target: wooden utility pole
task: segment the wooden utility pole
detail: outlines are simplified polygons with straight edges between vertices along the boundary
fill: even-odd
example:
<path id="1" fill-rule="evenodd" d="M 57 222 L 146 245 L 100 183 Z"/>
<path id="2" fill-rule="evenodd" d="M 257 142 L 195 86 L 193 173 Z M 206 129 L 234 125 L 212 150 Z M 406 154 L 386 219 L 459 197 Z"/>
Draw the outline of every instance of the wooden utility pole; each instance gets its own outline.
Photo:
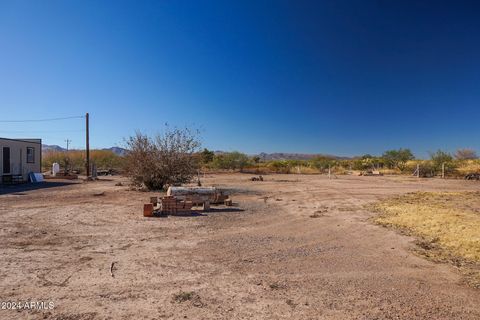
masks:
<path id="1" fill-rule="evenodd" d="M 89 114 L 87 111 L 86 116 L 86 172 L 87 180 L 90 175 L 90 159 L 89 140 Z"/>
<path id="2" fill-rule="evenodd" d="M 72 140 L 68 139 L 65 140 L 66 144 L 66 150 L 68 153 L 69 149 L 69 145 L 71 141 L 72 143 Z"/>

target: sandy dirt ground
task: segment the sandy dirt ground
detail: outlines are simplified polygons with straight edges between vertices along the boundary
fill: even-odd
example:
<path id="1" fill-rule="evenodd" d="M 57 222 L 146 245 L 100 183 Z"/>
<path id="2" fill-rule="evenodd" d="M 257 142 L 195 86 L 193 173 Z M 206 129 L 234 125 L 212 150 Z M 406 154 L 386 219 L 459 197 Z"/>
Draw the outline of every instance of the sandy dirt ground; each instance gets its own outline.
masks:
<path id="1" fill-rule="evenodd" d="M 419 180 L 408 177 L 365 177 L 343 176 L 330 180 L 326 176 L 310 175 L 267 175 L 264 182 L 250 182 L 250 175 L 238 174 L 208 175 L 203 181 L 204 185 L 214 185 L 229 189 L 236 207 L 216 207 L 208 214 L 190 217 L 146 218 L 142 217 L 142 206 L 153 193 L 131 191 L 125 186 L 114 186 L 121 178 L 94 182 L 59 185 L 49 182 L 50 187 L 31 190 L 0 189 L 0 301 L 50 301 L 55 304 L 52 310 L 0 310 L 0 319 L 328 319 L 480 319 L 480 291 L 467 286 L 460 272 L 450 265 L 431 262 L 413 253 L 414 239 L 373 224 L 365 204 L 394 195 L 419 190 L 480 190 L 479 182 L 432 179 Z"/>

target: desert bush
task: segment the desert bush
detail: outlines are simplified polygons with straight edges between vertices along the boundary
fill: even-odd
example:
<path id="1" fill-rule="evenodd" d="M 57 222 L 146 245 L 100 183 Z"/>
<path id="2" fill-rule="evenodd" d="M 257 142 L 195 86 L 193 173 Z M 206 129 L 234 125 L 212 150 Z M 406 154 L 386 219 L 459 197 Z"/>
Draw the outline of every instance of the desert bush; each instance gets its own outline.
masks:
<path id="1" fill-rule="evenodd" d="M 70 150 L 65 152 L 53 151 L 49 151 L 42 154 L 42 161 L 43 171 L 51 170 L 53 162 L 59 163 L 61 168 L 67 171 L 77 171 L 80 173 L 84 173 L 85 169 L 86 159 L 85 151 L 81 150 Z M 122 171 L 124 158 L 109 150 L 91 150 L 90 155 L 91 163 L 95 163 L 98 169 L 114 169 L 118 171 Z"/>
<path id="2" fill-rule="evenodd" d="M 317 169 L 313 167 L 304 165 L 302 165 L 296 167 L 294 173 L 301 174 L 317 174 L 321 172 Z"/>
<path id="3" fill-rule="evenodd" d="M 437 152 L 431 153 L 430 154 L 431 161 L 434 171 L 435 169 L 435 173 L 437 173 L 441 172 L 443 163 L 445 166 L 445 172 L 448 174 L 453 174 L 457 166 L 452 155 L 450 153 L 440 150 L 435 151 Z"/>
<path id="4" fill-rule="evenodd" d="M 128 150 L 125 159 L 125 172 L 134 184 L 144 186 L 151 190 L 157 190 L 162 189 L 169 185 L 175 185 L 189 182 L 198 170 L 199 164 L 198 157 L 194 156 L 200 145 L 198 137 L 198 132 L 193 132 L 187 128 L 183 129 L 166 127 L 164 134 L 158 134 L 153 138 L 138 132 L 126 141 L 126 145 Z"/>
<path id="5" fill-rule="evenodd" d="M 114 169 L 118 171 L 122 171 L 124 164 L 124 157 L 120 156 L 109 150 L 91 150 L 90 155 L 91 161 L 96 165 L 97 169 Z"/>
<path id="6" fill-rule="evenodd" d="M 347 163 L 355 170 L 367 170 L 378 169 L 383 168 L 384 164 L 384 159 L 380 157 L 377 157 L 367 154 L 359 158 L 354 159 L 346 162 Z"/>
<path id="7" fill-rule="evenodd" d="M 419 163 L 420 174 L 419 172 L 419 176 L 422 177 L 432 177 L 436 175 L 437 171 L 436 165 L 432 161 L 426 160 L 424 160 Z"/>
<path id="8" fill-rule="evenodd" d="M 248 166 L 253 165 L 252 164 L 248 156 L 240 152 L 234 151 L 235 152 L 226 153 L 215 155 L 212 164 L 213 168 L 220 169 L 235 170 L 239 169 L 240 171 L 244 168 Z"/>
<path id="9" fill-rule="evenodd" d="M 215 154 L 214 152 L 207 149 L 207 148 L 203 148 L 205 149 L 201 152 L 200 153 L 201 161 L 203 166 L 206 166 L 212 162 L 214 158 Z"/>
<path id="10" fill-rule="evenodd" d="M 72 167 L 76 167 L 77 165 L 81 167 L 84 163 L 84 156 L 77 157 L 77 152 L 69 151 L 71 152 L 47 151 L 42 154 L 42 166 L 44 171 L 48 171 L 52 169 L 53 163 L 58 163 L 62 169 L 71 170 Z M 72 165 L 72 162 L 74 162 L 77 164 Z M 75 162 L 80 162 L 78 164 Z"/>
<path id="11" fill-rule="evenodd" d="M 330 167 L 334 167 L 336 164 L 336 160 L 330 157 L 317 157 L 309 161 L 310 165 L 315 168 L 321 171 L 328 169 Z"/>
<path id="12" fill-rule="evenodd" d="M 406 169 L 406 165 L 409 160 L 413 160 L 415 158 L 410 150 L 411 149 L 405 149 L 401 148 L 397 150 L 388 150 L 383 153 L 382 157 L 385 163 L 388 167 L 392 169 L 396 168 L 400 170 L 400 171 L 404 171 Z"/>
<path id="13" fill-rule="evenodd" d="M 276 173 L 290 173 L 290 169 L 291 167 L 288 161 L 284 160 L 276 160 L 268 162 L 267 167 L 271 170 Z"/>
<path id="14" fill-rule="evenodd" d="M 455 154 L 455 158 L 458 160 L 468 160 L 477 159 L 478 157 L 476 153 L 473 149 L 465 148 L 461 148 L 463 149 L 458 149 Z"/>
<path id="15" fill-rule="evenodd" d="M 363 170 L 367 169 L 365 165 L 364 159 L 360 158 L 357 158 L 350 161 L 351 168 L 354 170 Z"/>
<path id="16" fill-rule="evenodd" d="M 480 173 L 480 161 L 479 159 L 475 159 L 473 160 L 467 160 L 457 161 L 458 166 L 457 169 L 458 174 L 463 176 L 469 173 Z"/>

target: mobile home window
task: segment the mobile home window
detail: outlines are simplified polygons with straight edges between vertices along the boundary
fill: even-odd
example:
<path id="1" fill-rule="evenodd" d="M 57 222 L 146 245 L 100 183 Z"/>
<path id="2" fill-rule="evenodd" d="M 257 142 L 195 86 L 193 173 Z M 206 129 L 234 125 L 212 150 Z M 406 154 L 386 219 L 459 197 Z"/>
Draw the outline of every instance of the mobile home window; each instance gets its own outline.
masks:
<path id="1" fill-rule="evenodd" d="M 34 150 L 34 148 L 32 147 L 27 147 L 27 154 L 26 152 L 27 159 L 27 163 L 35 163 Z"/>

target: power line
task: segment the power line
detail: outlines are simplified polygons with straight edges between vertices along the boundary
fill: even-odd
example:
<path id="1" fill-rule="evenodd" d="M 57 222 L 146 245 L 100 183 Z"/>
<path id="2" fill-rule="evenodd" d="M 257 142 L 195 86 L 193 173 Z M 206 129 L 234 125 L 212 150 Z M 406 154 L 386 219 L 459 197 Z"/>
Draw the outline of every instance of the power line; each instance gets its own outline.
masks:
<path id="1" fill-rule="evenodd" d="M 69 117 L 50 118 L 44 119 L 37 119 L 19 120 L 0 120 L 0 123 L 14 123 L 33 122 L 38 122 L 57 121 L 61 120 L 74 119 L 85 118 L 85 116 L 71 116 Z"/>
<path id="2" fill-rule="evenodd" d="M 85 129 L 80 129 L 76 130 L 22 130 L 18 131 L 12 130 L 0 130 L 1 133 L 58 133 L 77 132 L 85 132 Z"/>

